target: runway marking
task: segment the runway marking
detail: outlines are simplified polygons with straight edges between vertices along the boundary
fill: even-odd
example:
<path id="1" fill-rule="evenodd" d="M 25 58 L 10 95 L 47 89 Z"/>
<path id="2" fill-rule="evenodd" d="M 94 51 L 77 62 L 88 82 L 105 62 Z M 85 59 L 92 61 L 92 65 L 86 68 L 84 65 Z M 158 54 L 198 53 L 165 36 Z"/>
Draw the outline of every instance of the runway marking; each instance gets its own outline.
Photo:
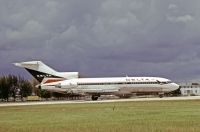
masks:
<path id="1" fill-rule="evenodd" d="M 60 104 L 75 104 L 92 103 L 101 103 L 118 102 L 129 102 L 134 101 L 132 102 L 141 101 L 161 101 L 178 100 L 200 100 L 200 96 L 186 96 L 182 97 L 172 97 L 156 98 L 139 98 L 123 99 L 106 100 L 90 101 L 81 100 L 67 101 L 49 101 L 33 102 L 23 102 L 7 103 L 0 103 L 0 107 L 15 106 L 22 106 L 39 105 L 43 105 Z"/>

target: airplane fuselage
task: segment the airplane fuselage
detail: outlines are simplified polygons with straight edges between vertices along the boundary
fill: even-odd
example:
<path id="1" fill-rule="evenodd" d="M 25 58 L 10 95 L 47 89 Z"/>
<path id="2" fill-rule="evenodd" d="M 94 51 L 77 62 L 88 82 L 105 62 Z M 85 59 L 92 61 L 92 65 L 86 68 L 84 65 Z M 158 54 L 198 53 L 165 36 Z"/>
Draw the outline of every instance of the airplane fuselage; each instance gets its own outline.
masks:
<path id="1" fill-rule="evenodd" d="M 42 90 L 43 89 L 50 90 L 58 90 L 72 92 L 77 92 L 75 93 L 81 92 L 93 94 L 94 93 L 112 93 L 121 91 L 125 91 L 130 93 L 145 92 L 151 92 L 164 93 L 172 91 L 178 89 L 179 86 L 168 79 L 157 77 L 113 77 L 111 78 L 80 78 L 67 80 L 49 83 L 45 83 L 41 85 Z"/>

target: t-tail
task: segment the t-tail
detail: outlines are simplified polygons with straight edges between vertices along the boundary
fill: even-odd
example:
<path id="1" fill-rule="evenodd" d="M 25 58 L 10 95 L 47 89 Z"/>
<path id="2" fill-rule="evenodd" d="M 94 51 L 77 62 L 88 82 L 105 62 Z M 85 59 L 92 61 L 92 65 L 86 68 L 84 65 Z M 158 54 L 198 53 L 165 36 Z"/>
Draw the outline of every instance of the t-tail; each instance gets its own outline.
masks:
<path id="1" fill-rule="evenodd" d="M 55 78 L 52 80 L 57 80 L 64 79 L 62 80 L 77 78 L 79 77 L 79 73 L 77 72 L 58 72 L 55 70 L 44 64 L 43 62 L 39 61 L 26 61 L 28 62 L 24 62 L 14 63 L 15 65 L 16 66 L 24 68 L 37 80 L 41 83 L 43 82 L 45 78 Z"/>

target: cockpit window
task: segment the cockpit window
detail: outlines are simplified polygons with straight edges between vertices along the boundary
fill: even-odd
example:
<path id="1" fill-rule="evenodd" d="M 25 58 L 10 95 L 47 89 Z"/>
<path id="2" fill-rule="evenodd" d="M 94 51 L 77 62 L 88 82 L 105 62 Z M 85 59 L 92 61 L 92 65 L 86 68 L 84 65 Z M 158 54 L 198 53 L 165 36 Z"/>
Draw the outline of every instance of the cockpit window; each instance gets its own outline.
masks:
<path id="1" fill-rule="evenodd" d="M 168 81 L 168 83 L 172 83 L 172 81 Z"/>
<path id="2" fill-rule="evenodd" d="M 159 83 L 166 84 L 172 83 L 172 81 L 171 81 L 164 81 Z"/>

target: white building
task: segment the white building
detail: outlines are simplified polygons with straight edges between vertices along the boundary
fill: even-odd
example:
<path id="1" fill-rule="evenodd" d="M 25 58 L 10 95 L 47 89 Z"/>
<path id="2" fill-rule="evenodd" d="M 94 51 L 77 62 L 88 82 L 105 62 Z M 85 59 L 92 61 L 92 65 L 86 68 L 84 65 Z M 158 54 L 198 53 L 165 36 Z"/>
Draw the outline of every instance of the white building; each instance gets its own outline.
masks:
<path id="1" fill-rule="evenodd" d="M 200 83 L 181 83 L 179 84 L 181 88 L 180 91 L 181 89 L 181 94 L 186 96 L 187 95 L 200 95 Z"/>

